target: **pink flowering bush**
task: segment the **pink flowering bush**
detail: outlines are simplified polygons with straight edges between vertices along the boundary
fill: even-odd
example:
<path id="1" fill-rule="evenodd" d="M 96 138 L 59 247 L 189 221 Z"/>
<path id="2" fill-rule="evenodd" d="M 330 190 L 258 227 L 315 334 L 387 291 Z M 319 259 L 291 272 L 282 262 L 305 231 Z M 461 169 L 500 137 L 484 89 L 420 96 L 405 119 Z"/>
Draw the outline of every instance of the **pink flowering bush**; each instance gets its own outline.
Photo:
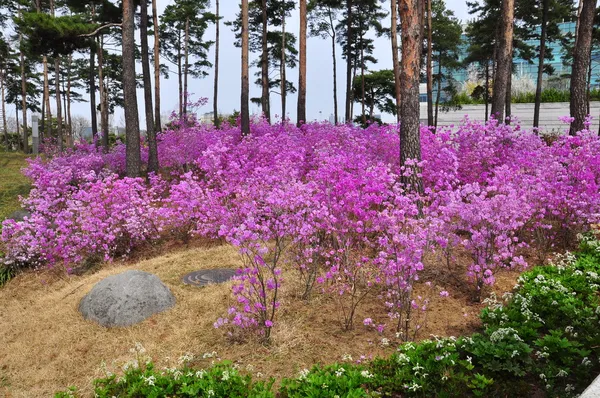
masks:
<path id="1" fill-rule="evenodd" d="M 24 171 L 35 188 L 21 203 L 32 214 L 24 221 L 5 220 L 1 237 L 6 255 L 2 261 L 13 266 L 72 266 L 91 257 L 107 260 L 126 255 L 144 243 L 167 237 L 223 239 L 240 249 L 243 262 L 233 286 L 234 304 L 215 324 L 233 334 L 242 331 L 254 332 L 266 340 L 277 323 L 277 310 L 281 304 L 284 275 L 301 279 L 299 295 L 307 301 L 316 291 L 330 295 L 339 307 L 339 320 L 344 328 L 352 328 L 357 309 L 367 296 L 378 297 L 393 329 L 406 333 L 406 321 L 427 307 L 424 298 L 414 297 L 413 286 L 426 266 L 424 253 L 438 253 L 451 268 L 456 252 L 468 254 L 467 275 L 476 299 L 501 269 L 526 267 L 524 248 L 537 251 L 542 258 L 550 251 L 569 246 L 574 236 L 600 220 L 600 139 L 587 130 L 576 136 L 559 136 L 551 144 L 516 125 L 483 124 L 467 120 L 457 128 L 421 129 L 422 161 L 419 165 L 425 192 L 420 198 L 405 193 L 400 185 L 399 144 L 397 126 L 370 125 L 367 129 L 321 123 L 306 124 L 299 128 L 289 123 L 270 125 L 261 119 L 254 120 L 250 137 L 241 137 L 239 127 L 225 124 L 219 131 L 191 118 L 158 135 L 158 149 L 162 173 L 147 180 L 124 178 L 125 152 L 121 143 L 105 154 L 87 143 L 44 161 L 34 159 Z M 147 148 L 144 144 L 143 159 L 147 159 Z"/>

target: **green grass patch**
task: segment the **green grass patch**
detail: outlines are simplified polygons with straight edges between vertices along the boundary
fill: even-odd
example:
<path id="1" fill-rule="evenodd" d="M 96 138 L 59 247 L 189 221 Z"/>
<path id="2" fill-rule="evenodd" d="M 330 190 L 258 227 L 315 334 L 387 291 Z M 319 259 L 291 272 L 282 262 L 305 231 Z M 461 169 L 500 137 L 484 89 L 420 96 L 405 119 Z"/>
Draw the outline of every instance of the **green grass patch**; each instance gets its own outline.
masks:
<path id="1" fill-rule="evenodd" d="M 28 179 L 22 174 L 21 169 L 27 165 L 25 154 L 5 152 L 0 152 L 0 222 L 13 212 L 20 209 L 19 195 L 27 195 L 31 187 Z"/>

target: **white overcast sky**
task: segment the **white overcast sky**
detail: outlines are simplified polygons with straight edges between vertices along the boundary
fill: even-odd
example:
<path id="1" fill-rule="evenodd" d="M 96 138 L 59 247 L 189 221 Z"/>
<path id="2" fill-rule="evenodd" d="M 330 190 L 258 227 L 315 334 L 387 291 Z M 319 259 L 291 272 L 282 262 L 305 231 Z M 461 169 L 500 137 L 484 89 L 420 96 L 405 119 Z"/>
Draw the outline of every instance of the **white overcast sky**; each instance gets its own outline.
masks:
<path id="1" fill-rule="evenodd" d="M 333 98 L 332 63 L 330 41 L 311 37 L 307 44 L 307 120 L 328 119 L 333 112 Z M 221 24 L 219 101 L 219 112 L 230 113 L 235 109 L 240 110 L 240 90 L 241 50 L 234 46 L 234 34 L 228 26 L 224 26 L 222 22 L 233 20 L 239 8 L 239 0 L 221 0 L 220 8 L 223 19 Z M 208 105 L 198 111 L 199 114 L 212 111 L 213 81 L 213 70 L 210 69 L 208 77 L 201 79 L 190 79 L 188 91 L 194 94 L 193 98 L 208 97 L 210 101 Z M 172 74 L 170 80 L 161 80 L 161 105 L 163 115 L 177 108 L 178 89 L 176 75 Z M 380 38 L 375 41 L 375 56 L 379 62 L 372 66 L 371 70 L 390 69 L 392 65 L 391 44 L 387 38 Z M 345 65 L 340 56 L 341 50 L 337 52 L 339 58 L 337 64 L 339 113 L 343 117 L 345 93 Z M 452 10 L 460 20 L 465 21 L 469 18 L 464 0 L 447 0 L 447 7 Z M 72 114 L 84 116 L 89 119 L 89 102 L 72 105 Z M 271 94 L 271 108 L 272 116 L 281 115 L 281 98 L 276 94 Z M 296 119 L 296 95 L 289 93 L 287 106 L 289 116 L 294 122 Z M 287 31 L 298 33 L 299 27 L 297 10 L 287 21 Z M 138 106 L 141 128 L 145 130 L 143 99 L 143 91 L 138 89 Z M 123 125 L 123 109 L 117 108 L 113 119 L 115 125 Z M 158 0 L 159 15 L 174 0 Z M 250 93 L 251 97 L 260 96 L 260 87 L 253 84 L 251 78 Z M 297 85 L 298 69 L 290 69 L 287 77 Z M 214 26 L 206 32 L 206 40 L 214 40 Z M 259 112 L 259 107 L 251 104 L 251 112 Z M 209 56 L 210 62 L 214 60 L 214 45 Z M 384 121 L 394 120 L 390 115 L 384 116 Z M 387 27 L 390 23 L 389 16 L 384 22 Z M 359 107 L 355 106 L 355 114 L 359 113 Z M 389 10 L 389 0 L 384 7 Z M 140 64 L 137 69 L 141 71 Z"/>

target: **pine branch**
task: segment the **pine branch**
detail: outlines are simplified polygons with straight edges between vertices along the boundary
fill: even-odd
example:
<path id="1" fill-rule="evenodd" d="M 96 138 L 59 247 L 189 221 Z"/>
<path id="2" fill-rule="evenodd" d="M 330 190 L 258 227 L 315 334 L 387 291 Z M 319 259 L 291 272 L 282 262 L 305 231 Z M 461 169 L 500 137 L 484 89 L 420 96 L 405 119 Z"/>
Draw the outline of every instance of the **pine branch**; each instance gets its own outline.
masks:
<path id="1" fill-rule="evenodd" d="M 119 27 L 123 26 L 119 23 L 110 23 L 99 27 L 91 33 L 79 35 L 79 37 L 92 37 L 98 34 L 101 30 L 112 27 Z"/>

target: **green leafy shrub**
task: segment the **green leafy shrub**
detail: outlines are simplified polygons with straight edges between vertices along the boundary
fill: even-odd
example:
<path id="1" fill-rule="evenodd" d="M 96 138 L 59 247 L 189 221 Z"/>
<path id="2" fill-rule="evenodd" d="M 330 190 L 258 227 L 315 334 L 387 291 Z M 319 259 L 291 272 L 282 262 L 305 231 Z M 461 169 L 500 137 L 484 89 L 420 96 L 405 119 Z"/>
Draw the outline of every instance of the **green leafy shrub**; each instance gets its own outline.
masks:
<path id="1" fill-rule="evenodd" d="M 374 378 L 374 375 L 364 368 L 359 366 L 347 364 L 341 365 L 335 364 L 323 368 L 315 367 L 311 371 L 305 370 L 301 372 L 298 378 L 283 380 L 278 396 L 283 398 L 302 397 L 326 398 L 327 397 L 339 397 L 356 398 L 373 396 L 364 387 L 370 379 Z"/>

